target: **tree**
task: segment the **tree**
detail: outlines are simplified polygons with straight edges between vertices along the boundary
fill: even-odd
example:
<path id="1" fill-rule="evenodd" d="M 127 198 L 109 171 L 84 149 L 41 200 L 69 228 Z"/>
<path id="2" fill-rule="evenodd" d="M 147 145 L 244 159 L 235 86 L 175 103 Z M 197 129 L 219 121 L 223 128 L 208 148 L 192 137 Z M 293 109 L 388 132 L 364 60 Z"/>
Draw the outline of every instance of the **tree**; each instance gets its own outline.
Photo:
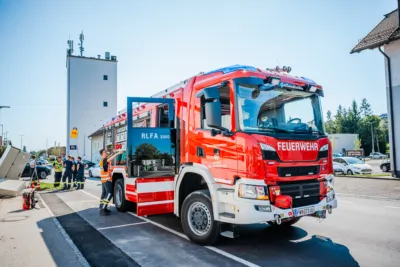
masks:
<path id="1" fill-rule="evenodd" d="M 371 106 L 367 101 L 365 97 L 364 99 L 363 97 L 360 109 L 360 111 L 363 117 L 365 117 L 371 115 L 372 115 L 372 111 Z"/>
<path id="2" fill-rule="evenodd" d="M 387 124 L 378 116 L 373 115 L 371 106 L 365 98 L 361 100 L 361 106 L 354 100 L 349 108 L 345 108 L 341 105 L 339 105 L 335 115 L 332 119 L 332 113 L 328 110 L 325 126 L 327 133 L 354 133 L 359 134 L 359 139 L 355 145 L 355 147 L 362 147 L 367 155 L 372 151 L 372 142 L 371 125 L 374 132 L 374 147 L 375 151 L 379 150 L 382 154 L 386 152 L 386 145 L 388 141 L 388 131 Z"/>

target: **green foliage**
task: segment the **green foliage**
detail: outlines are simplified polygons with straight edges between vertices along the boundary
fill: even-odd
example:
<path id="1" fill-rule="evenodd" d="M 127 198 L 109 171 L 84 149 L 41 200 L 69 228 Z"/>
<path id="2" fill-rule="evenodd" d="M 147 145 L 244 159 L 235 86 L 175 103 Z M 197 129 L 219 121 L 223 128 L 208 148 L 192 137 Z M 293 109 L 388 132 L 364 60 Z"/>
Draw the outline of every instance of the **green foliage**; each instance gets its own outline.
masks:
<path id="1" fill-rule="evenodd" d="M 371 127 L 374 134 L 374 150 L 382 153 L 386 153 L 386 146 L 388 139 L 388 133 L 387 124 L 383 122 L 379 116 L 374 115 L 371 106 L 365 98 L 364 98 L 359 106 L 354 99 L 350 108 L 345 108 L 339 105 L 335 115 L 332 117 L 331 111 L 327 111 L 327 119 L 325 125 L 326 130 L 328 134 L 339 133 L 344 133 L 359 134 L 359 139 L 355 145 L 355 146 L 364 149 L 366 155 L 370 154 L 372 150 L 372 138 Z"/>

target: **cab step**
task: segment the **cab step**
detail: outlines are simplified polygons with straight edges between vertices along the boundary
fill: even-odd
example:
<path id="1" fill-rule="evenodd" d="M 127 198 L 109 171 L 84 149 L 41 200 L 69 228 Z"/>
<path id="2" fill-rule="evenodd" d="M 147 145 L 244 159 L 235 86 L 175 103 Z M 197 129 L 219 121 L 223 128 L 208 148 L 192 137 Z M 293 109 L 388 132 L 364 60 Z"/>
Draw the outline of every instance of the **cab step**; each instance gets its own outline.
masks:
<path id="1" fill-rule="evenodd" d="M 225 236 L 224 237 L 233 239 L 235 238 L 234 236 L 234 232 L 232 231 L 223 231 L 225 232 L 221 232 L 221 236 Z"/>
<path id="2" fill-rule="evenodd" d="M 239 235 L 237 229 L 239 228 L 235 225 L 226 223 L 221 224 L 220 235 L 224 237 L 233 239 L 238 237 Z"/>

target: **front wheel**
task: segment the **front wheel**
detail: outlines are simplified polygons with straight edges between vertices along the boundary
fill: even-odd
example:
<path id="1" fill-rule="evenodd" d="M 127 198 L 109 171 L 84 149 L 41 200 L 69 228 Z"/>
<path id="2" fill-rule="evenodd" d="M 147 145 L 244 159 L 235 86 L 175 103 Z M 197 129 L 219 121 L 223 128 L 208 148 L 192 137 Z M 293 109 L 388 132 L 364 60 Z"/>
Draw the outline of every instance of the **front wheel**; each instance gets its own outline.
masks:
<path id="1" fill-rule="evenodd" d="M 382 167 L 382 171 L 384 172 L 388 172 L 388 169 L 386 165 L 385 165 L 383 166 Z"/>
<path id="2" fill-rule="evenodd" d="M 187 196 L 183 203 L 181 213 L 182 225 L 184 232 L 190 240 L 196 243 L 203 245 L 212 245 L 218 242 L 220 234 L 220 223 L 214 220 L 212 204 L 209 191 L 207 190 L 199 190 L 194 192 Z"/>

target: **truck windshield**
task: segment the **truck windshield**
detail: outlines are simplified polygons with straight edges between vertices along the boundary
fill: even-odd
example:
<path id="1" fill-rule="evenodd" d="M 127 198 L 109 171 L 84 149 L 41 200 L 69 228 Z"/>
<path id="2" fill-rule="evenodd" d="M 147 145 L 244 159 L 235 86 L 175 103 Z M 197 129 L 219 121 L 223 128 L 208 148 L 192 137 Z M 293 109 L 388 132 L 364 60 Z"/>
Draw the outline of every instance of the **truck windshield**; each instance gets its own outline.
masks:
<path id="1" fill-rule="evenodd" d="M 238 110 L 239 126 L 242 131 L 255 132 L 277 132 L 291 134 L 325 134 L 323 119 L 319 96 L 315 94 L 298 90 L 290 90 L 279 88 L 267 91 L 259 91 L 256 84 L 243 84 L 237 83 L 237 94 Z"/>

